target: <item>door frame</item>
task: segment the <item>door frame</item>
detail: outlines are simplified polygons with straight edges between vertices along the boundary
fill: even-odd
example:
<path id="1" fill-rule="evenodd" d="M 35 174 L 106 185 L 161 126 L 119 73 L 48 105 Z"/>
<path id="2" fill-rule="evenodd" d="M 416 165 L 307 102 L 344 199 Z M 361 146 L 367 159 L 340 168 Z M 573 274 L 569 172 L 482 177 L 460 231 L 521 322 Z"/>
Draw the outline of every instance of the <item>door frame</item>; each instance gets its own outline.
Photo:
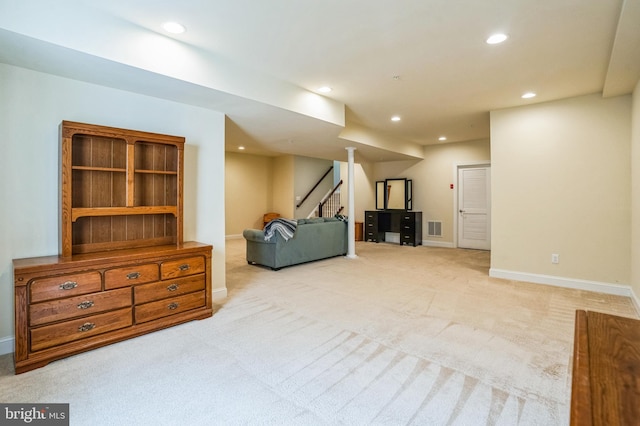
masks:
<path id="1" fill-rule="evenodd" d="M 454 190 L 452 191 L 453 201 L 453 247 L 458 249 L 458 222 L 459 218 L 458 209 L 459 181 L 458 183 L 459 169 L 462 168 L 487 167 L 491 167 L 491 160 L 486 160 L 484 161 L 475 161 L 457 162 L 453 164 L 453 180 Z M 490 187 L 488 191 L 492 191 Z"/>

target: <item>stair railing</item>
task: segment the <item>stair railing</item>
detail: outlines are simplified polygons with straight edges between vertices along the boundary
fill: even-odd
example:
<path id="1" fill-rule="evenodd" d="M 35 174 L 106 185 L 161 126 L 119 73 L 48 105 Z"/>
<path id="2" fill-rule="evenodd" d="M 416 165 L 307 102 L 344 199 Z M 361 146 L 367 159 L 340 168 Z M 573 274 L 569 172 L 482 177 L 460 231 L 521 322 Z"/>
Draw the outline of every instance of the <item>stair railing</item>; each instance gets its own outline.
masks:
<path id="1" fill-rule="evenodd" d="M 333 170 L 333 166 L 331 166 L 328 171 L 324 173 L 324 174 L 311 189 L 296 206 L 296 208 L 300 208 L 304 203 L 307 199 L 314 191 L 320 184 L 329 173 Z"/>
<path id="2" fill-rule="evenodd" d="M 339 213 L 343 210 L 340 200 L 340 193 L 336 191 L 341 187 L 343 182 L 344 181 L 340 180 L 330 193 L 319 203 L 318 208 L 318 217 L 331 217 Z"/>

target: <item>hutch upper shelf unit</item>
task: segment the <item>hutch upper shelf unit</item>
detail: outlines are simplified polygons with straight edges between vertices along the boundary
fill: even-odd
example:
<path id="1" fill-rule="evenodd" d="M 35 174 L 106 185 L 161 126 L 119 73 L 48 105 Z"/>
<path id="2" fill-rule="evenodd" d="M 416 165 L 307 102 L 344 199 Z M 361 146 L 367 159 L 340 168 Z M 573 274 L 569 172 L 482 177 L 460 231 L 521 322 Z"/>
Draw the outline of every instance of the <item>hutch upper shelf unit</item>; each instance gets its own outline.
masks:
<path id="1" fill-rule="evenodd" d="M 212 246 L 183 240 L 183 190 L 184 138 L 173 136 L 64 121 L 60 129 L 61 160 L 60 255 L 14 260 L 15 322 L 15 372 L 21 373 L 44 365 L 54 360 L 191 320 L 212 316 L 211 267 Z"/>
<path id="2" fill-rule="evenodd" d="M 77 254 L 124 248 L 129 248 L 181 243 L 183 239 L 182 232 L 184 138 L 173 136 L 64 121 L 61 125 L 61 255 L 65 257 Z"/>

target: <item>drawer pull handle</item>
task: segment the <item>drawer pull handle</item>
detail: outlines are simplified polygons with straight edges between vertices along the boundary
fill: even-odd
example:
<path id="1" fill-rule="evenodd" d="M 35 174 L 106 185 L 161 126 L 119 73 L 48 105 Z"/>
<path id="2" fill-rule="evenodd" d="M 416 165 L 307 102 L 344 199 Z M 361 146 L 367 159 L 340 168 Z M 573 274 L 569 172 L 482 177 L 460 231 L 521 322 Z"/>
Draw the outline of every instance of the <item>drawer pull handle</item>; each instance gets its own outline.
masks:
<path id="1" fill-rule="evenodd" d="M 167 287 L 167 290 L 171 292 L 176 291 L 179 287 L 180 286 L 176 283 L 172 284 Z"/>
<path id="2" fill-rule="evenodd" d="M 178 267 L 178 269 L 181 271 L 186 271 L 190 269 L 190 268 L 189 264 L 183 264 Z"/>
<path id="3" fill-rule="evenodd" d="M 80 303 L 77 306 L 78 309 L 88 309 L 94 306 L 94 302 L 92 301 L 84 301 Z"/>
<path id="4" fill-rule="evenodd" d="M 138 279 L 140 276 L 140 272 L 133 272 L 126 275 L 127 279 L 131 280 L 132 279 Z"/>
<path id="5" fill-rule="evenodd" d="M 59 286 L 59 289 L 62 290 L 70 290 L 76 288 L 78 285 L 78 283 L 74 281 L 67 281 Z"/>
<path id="6" fill-rule="evenodd" d="M 84 332 L 92 330 L 94 327 L 95 329 L 95 323 L 93 323 L 87 322 L 80 326 L 78 329 L 79 332 Z"/>
<path id="7" fill-rule="evenodd" d="M 179 305 L 177 305 L 179 304 L 174 302 L 174 303 L 169 304 L 167 307 L 169 310 L 173 310 L 177 309 Z"/>

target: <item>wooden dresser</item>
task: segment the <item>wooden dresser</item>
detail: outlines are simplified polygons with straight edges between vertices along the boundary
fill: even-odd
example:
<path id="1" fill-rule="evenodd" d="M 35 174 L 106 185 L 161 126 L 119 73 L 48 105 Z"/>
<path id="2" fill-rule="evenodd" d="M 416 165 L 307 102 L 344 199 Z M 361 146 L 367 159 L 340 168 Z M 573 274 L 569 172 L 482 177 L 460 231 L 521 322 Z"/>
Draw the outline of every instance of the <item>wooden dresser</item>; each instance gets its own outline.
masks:
<path id="1" fill-rule="evenodd" d="M 55 256 L 14 260 L 15 300 L 15 371 L 21 373 L 42 366 L 53 360 L 191 320 L 212 316 L 211 284 L 211 246 L 197 243 L 185 243 L 179 246 L 161 246 L 144 249 L 119 250 L 107 253 L 78 255 L 71 259 Z"/>
<path id="2" fill-rule="evenodd" d="M 64 121 L 60 127 L 61 162 L 60 167 L 60 255 L 14 260 L 15 324 L 15 369 L 17 374 L 39 367 L 57 359 L 187 321 L 212 316 L 211 266 L 212 246 L 195 242 L 183 242 L 183 166 L 184 138 L 180 137 Z"/>
<path id="3" fill-rule="evenodd" d="M 571 407 L 571 426 L 597 426 L 636 425 L 640 424 L 640 320 L 593 312 L 578 310 L 576 314 L 573 367 Z"/>

